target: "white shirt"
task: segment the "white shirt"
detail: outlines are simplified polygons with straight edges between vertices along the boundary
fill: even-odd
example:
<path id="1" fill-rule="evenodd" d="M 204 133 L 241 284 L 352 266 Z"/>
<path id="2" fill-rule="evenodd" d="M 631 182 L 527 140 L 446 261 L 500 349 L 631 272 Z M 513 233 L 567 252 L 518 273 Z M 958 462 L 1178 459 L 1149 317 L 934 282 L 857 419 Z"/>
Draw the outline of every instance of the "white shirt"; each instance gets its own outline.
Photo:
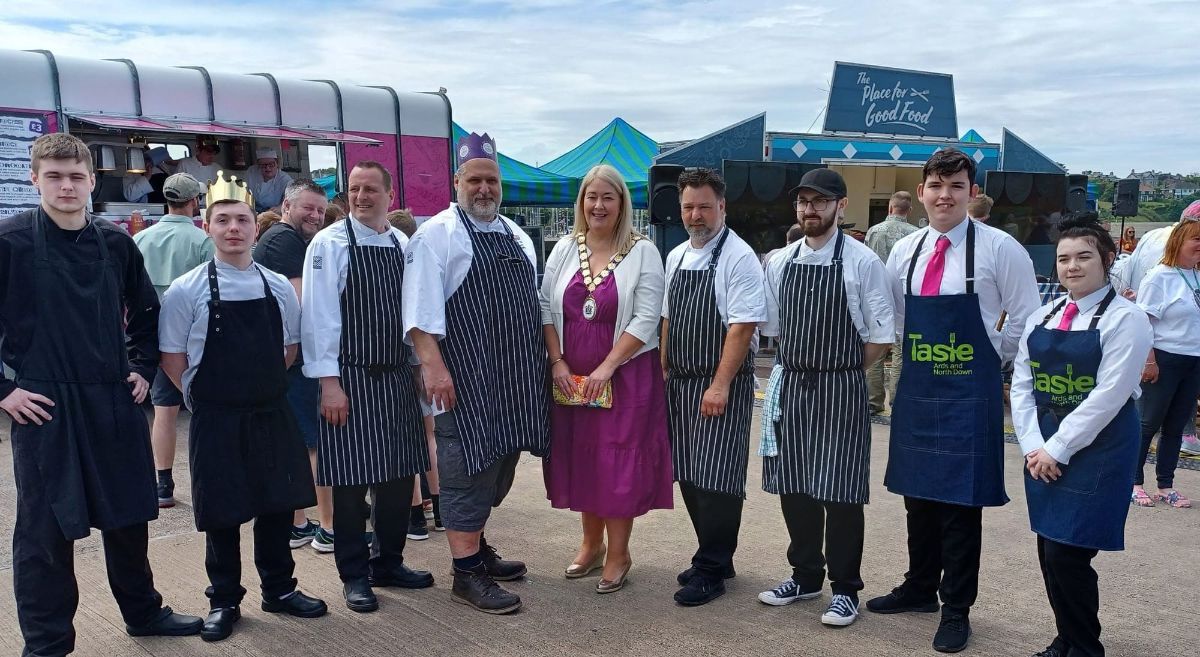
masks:
<path id="1" fill-rule="evenodd" d="M 307 246 L 302 277 L 302 304 L 304 311 L 301 323 L 302 351 L 304 355 L 303 374 L 308 378 L 340 377 L 339 359 L 342 326 L 341 295 L 346 286 L 349 264 L 349 243 L 346 226 L 352 226 L 357 244 L 363 246 L 395 248 L 397 243 L 403 251 L 408 244 L 408 238 L 400 231 L 391 227 L 381 234 L 351 216 L 318 232 Z M 406 266 L 405 279 L 410 275 Z"/>
<path id="2" fill-rule="evenodd" d="M 889 276 L 881 260 L 871 249 L 849 236 L 843 238 L 843 277 L 849 312 L 855 327 L 864 342 L 893 345 L 896 334 Z M 766 267 L 766 299 L 767 319 L 762 332 L 769 336 L 778 336 L 781 330 L 780 319 L 780 287 L 785 270 L 790 263 L 827 266 L 831 265 L 838 235 L 834 234 L 821 248 L 815 251 L 810 247 L 807 237 L 787 246 L 769 260 Z"/>
<path id="3" fill-rule="evenodd" d="M 210 293 L 207 261 L 175 279 L 163 296 L 159 320 L 159 347 L 163 353 L 186 353 L 188 364 L 182 378 L 184 397 L 191 406 L 190 387 L 203 356 L 208 327 Z M 261 271 L 279 305 L 283 324 L 284 347 L 300 343 L 301 315 L 299 301 L 290 282 L 281 275 L 252 263 L 250 267 L 243 270 L 217 259 L 216 264 L 220 297 L 222 301 L 238 301 L 264 298 Z"/>
<path id="4" fill-rule="evenodd" d="M 1154 334 L 1154 348 L 1174 354 L 1200 357 L 1200 310 L 1195 301 L 1193 289 L 1199 283 L 1197 270 L 1181 270 L 1161 264 L 1152 268 L 1141 282 L 1137 292 L 1137 304 L 1149 315 Z"/>
<path id="5" fill-rule="evenodd" d="M 730 228 L 714 273 L 714 296 L 720 315 L 725 326 L 742 323 L 758 323 L 766 320 L 766 305 L 763 268 L 752 248 Z M 691 246 L 690 241 L 686 241 L 674 248 L 668 255 L 666 261 L 666 285 L 661 314 L 664 318 L 670 318 L 669 293 L 674 273 L 679 270 L 707 270 L 712 254 L 721 237 L 719 233 L 698 249 Z"/>
<path id="6" fill-rule="evenodd" d="M 952 242 L 945 255 L 945 267 L 940 289 L 940 295 L 964 294 L 966 290 L 965 260 L 967 227 L 973 224 L 975 228 L 975 291 L 979 298 L 980 314 L 993 346 L 1003 363 L 1009 361 L 1015 356 L 1026 319 L 1041 303 L 1032 260 L 1023 246 L 1007 233 L 979 222 L 970 222 L 965 218 L 945 235 Z M 942 234 L 927 226 L 903 238 L 895 245 L 886 265 L 892 279 L 898 337 L 903 333 L 906 284 L 910 260 L 921 238 L 927 234 L 913 274 L 912 289 L 919 296 L 927 264 L 934 254 L 936 241 Z M 1006 310 L 1007 316 L 1002 332 L 995 330 L 1001 315 Z"/>
<path id="7" fill-rule="evenodd" d="M 148 194 L 154 191 L 149 178 L 143 174 L 127 174 L 122 178 L 123 194 L 126 201 L 132 203 L 139 203 L 146 202 Z"/>
<path id="8" fill-rule="evenodd" d="M 420 225 L 406 250 L 406 269 L 403 292 L 405 338 L 411 345 L 410 332 L 415 327 L 442 340 L 446 333 L 446 303 L 460 287 L 470 271 L 473 260 L 473 248 L 468 230 L 459 219 L 455 203 Z M 490 222 L 480 222 L 470 218 L 475 229 L 484 232 L 511 232 L 534 267 L 531 283 L 536 286 L 536 269 L 537 257 L 533 242 L 523 229 L 507 218 L 499 215 Z"/>
<path id="9" fill-rule="evenodd" d="M 269 180 L 264 180 L 261 170 L 258 165 L 253 165 L 246 170 L 245 177 L 247 185 L 253 195 L 256 211 L 264 211 L 270 208 L 281 205 L 287 185 L 293 181 L 290 175 L 282 171 L 277 171 L 275 177 Z"/>
<path id="10" fill-rule="evenodd" d="M 1067 464 L 1075 453 L 1091 444 L 1099 433 L 1111 422 L 1129 399 L 1140 396 L 1139 382 L 1151 344 L 1151 324 L 1135 304 L 1117 295 L 1097 324 L 1103 353 L 1096 376 L 1096 384 L 1085 400 L 1064 418 L 1055 434 L 1045 441 L 1039 426 L 1028 349 L 1028 338 L 1059 300 L 1043 306 L 1028 316 L 1019 344 L 1010 391 L 1012 414 L 1015 429 L 1023 454 L 1042 448 L 1059 463 Z M 1070 331 L 1088 331 L 1094 314 L 1110 287 L 1106 286 L 1077 301 L 1078 313 L 1071 325 Z M 1065 303 L 1044 326 L 1050 329 L 1056 329 L 1066 308 Z"/>
<path id="11" fill-rule="evenodd" d="M 188 157 L 178 161 L 175 169 L 175 173 L 187 173 L 193 176 L 199 182 L 206 187 L 210 185 L 216 180 L 217 174 L 221 167 L 216 161 L 206 166 L 202 164 L 194 157 Z"/>
<path id="12" fill-rule="evenodd" d="M 1139 292 L 1142 283 L 1149 271 L 1161 263 L 1165 250 L 1166 243 L 1174 227 L 1179 224 L 1175 224 L 1171 226 L 1158 228 L 1147 232 L 1139 239 L 1138 244 L 1122 265 L 1119 274 L 1114 273 L 1114 285 L 1120 293 L 1128 288 Z"/>

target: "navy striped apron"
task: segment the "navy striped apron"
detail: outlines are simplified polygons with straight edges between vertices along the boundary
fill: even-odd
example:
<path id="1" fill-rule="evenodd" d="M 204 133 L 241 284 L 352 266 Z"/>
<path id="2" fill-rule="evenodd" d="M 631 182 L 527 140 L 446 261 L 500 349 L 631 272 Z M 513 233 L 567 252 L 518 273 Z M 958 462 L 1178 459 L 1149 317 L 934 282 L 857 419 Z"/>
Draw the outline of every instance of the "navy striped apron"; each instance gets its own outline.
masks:
<path id="1" fill-rule="evenodd" d="M 394 235 L 389 234 L 395 248 L 358 245 L 351 219 L 344 222 L 348 240 L 349 261 L 346 284 L 340 298 L 342 325 L 339 358 L 340 383 L 350 403 L 346 425 L 334 426 L 322 418 L 318 438 L 318 486 L 347 486 L 383 483 L 428 470 L 430 466 L 422 415 L 415 389 L 409 347 L 403 342 L 402 285 L 404 270 L 404 254 Z"/>
<path id="2" fill-rule="evenodd" d="M 754 386 L 753 354 L 749 352 L 731 383 L 725 415 L 702 418 L 700 411 L 703 395 L 711 385 L 720 362 L 728 330 L 724 324 L 715 298 L 715 273 L 723 247 L 730 231 L 726 228 L 712 252 L 707 268 L 700 270 L 675 269 L 668 294 L 670 312 L 667 351 L 668 378 L 666 386 L 675 481 L 689 482 L 699 488 L 744 498 Z"/>
<path id="3" fill-rule="evenodd" d="M 463 445 L 468 475 L 474 475 L 507 456 L 524 450 L 543 457 L 549 446 L 549 391 L 547 375 L 547 353 L 533 265 L 506 223 L 504 232 L 480 232 L 460 208 L 456 211 L 471 240 L 473 256 L 468 276 L 446 302 L 446 335 L 440 347 L 455 387 L 456 406 L 453 416 Z"/>
<path id="4" fill-rule="evenodd" d="M 777 428 L 779 455 L 763 459 L 763 490 L 776 494 L 804 494 L 824 502 L 865 504 L 869 501 L 870 429 L 866 380 L 863 365 L 864 343 L 849 312 L 842 261 L 844 233 L 838 232 L 830 266 L 788 263 L 779 286 L 780 316 L 779 356 L 784 369 L 780 399 L 781 415 Z"/>

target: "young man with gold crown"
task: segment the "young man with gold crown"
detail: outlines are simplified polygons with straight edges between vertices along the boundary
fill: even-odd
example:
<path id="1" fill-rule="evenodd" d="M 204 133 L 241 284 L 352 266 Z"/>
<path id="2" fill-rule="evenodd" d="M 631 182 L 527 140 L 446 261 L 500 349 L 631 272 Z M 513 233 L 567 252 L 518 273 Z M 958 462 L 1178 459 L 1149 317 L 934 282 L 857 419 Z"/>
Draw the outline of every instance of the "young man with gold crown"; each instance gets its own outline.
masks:
<path id="1" fill-rule="evenodd" d="M 182 392 L 192 413 L 189 437 L 189 459 L 196 528 L 206 533 L 206 566 L 211 610 L 200 633 L 203 640 L 216 641 L 228 637 L 240 615 L 240 603 L 246 591 L 241 584 L 240 525 L 254 519 L 255 564 L 261 578 L 263 611 L 312 618 L 326 614 L 326 603 L 297 591 L 289 540 L 293 510 L 316 504 L 308 456 L 287 399 L 287 368 L 296 356 L 300 330 L 300 307 L 294 288 L 286 278 L 254 263 L 250 254 L 257 228 L 251 194 L 242 183 L 219 175 L 207 194 L 206 226 L 216 249 L 214 258 L 177 278 L 164 294 L 158 330 L 163 370 Z"/>

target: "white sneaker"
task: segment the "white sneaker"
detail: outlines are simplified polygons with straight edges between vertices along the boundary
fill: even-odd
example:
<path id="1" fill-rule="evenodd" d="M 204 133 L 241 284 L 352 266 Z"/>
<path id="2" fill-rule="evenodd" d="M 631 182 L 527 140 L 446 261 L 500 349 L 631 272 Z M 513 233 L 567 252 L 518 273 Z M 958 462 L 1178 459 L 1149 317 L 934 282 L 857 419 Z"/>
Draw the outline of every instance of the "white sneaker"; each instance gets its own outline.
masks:
<path id="1" fill-rule="evenodd" d="M 848 626 L 854 623 L 858 616 L 858 602 L 846 594 L 833 594 L 828 610 L 820 617 L 823 624 L 834 626 Z"/>
<path id="2" fill-rule="evenodd" d="M 1182 442 L 1180 450 L 1180 454 L 1191 456 L 1200 456 L 1200 441 L 1195 434 L 1186 434 L 1182 436 Z"/>
<path id="3" fill-rule="evenodd" d="M 762 603 L 774 606 L 784 606 L 800 600 L 809 600 L 821 596 L 821 589 L 810 592 L 800 592 L 798 586 L 792 578 L 786 578 L 775 589 L 760 593 L 758 598 Z"/>

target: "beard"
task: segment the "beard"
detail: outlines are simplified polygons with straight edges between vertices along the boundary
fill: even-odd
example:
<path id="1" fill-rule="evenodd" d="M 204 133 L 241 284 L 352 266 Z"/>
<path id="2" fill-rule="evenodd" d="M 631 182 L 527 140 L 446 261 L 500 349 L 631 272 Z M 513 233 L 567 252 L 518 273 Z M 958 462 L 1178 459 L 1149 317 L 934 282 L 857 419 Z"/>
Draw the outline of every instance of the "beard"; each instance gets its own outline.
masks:
<path id="1" fill-rule="evenodd" d="M 815 216 L 805 216 L 801 224 L 803 232 L 806 237 L 818 237 L 826 234 L 836 221 L 836 216 L 833 214 L 827 217 Z M 808 222 L 812 219 L 820 219 L 816 226 Z"/>
<path id="2" fill-rule="evenodd" d="M 480 199 L 468 197 L 460 194 L 458 198 L 458 203 L 468 215 L 477 220 L 482 221 L 491 221 L 498 214 L 499 199 Z"/>
<path id="3" fill-rule="evenodd" d="M 690 238 L 699 242 L 706 242 L 712 238 L 716 232 L 715 230 L 706 225 L 693 226 L 689 225 L 686 228 Z"/>

